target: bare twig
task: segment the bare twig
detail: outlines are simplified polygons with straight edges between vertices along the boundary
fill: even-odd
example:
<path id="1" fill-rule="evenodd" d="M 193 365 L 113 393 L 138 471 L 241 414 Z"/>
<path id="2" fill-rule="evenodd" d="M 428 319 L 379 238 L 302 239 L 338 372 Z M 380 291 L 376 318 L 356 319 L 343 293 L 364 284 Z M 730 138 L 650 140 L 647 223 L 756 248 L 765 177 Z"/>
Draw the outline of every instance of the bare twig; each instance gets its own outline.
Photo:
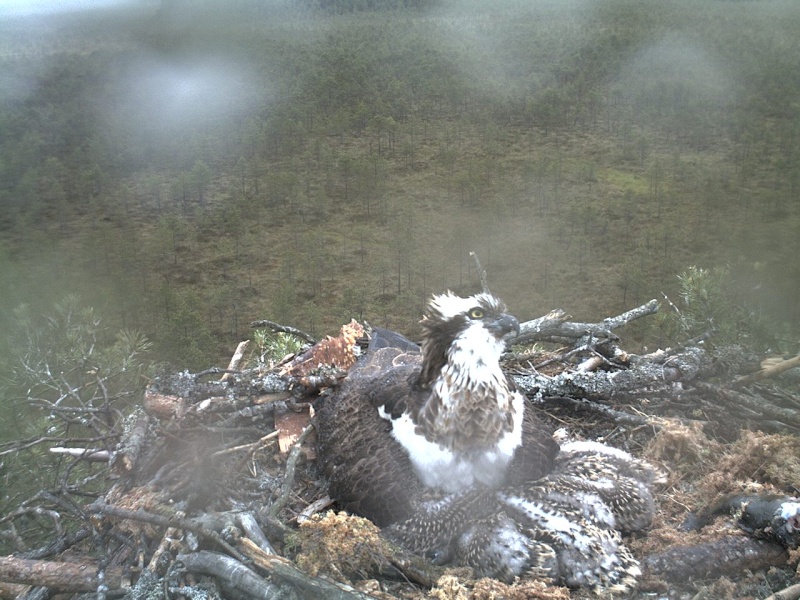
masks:
<path id="1" fill-rule="evenodd" d="M 221 547 L 232 556 L 241 561 L 247 560 L 240 553 L 223 539 L 219 533 L 204 526 L 194 521 L 175 516 L 167 517 L 142 510 L 128 510 L 117 506 L 96 502 L 86 507 L 89 512 L 96 514 L 102 514 L 110 517 L 144 522 L 163 527 L 173 527 L 190 531 L 200 536 L 211 540 Z"/>
<path id="2" fill-rule="evenodd" d="M 470 256 L 473 260 L 476 266 L 476 268 L 481 284 L 482 292 L 489 293 L 489 288 L 487 278 L 487 273 L 483 268 L 477 255 L 474 251 L 470 251 Z"/>
<path id="3" fill-rule="evenodd" d="M 545 403 L 565 405 L 577 411 L 586 411 L 598 413 L 617 423 L 623 423 L 637 426 L 644 425 L 656 425 L 655 419 L 632 414 L 616 410 L 602 404 L 588 400 L 558 396 L 556 397 L 546 397 L 543 399 Z"/>
<path id="4" fill-rule="evenodd" d="M 276 517 L 288 502 L 294 480 L 296 465 L 300 455 L 303 443 L 310 433 L 315 428 L 312 422 L 303 431 L 297 439 L 289 454 L 286 464 L 284 480 L 281 495 L 273 504 L 270 508 L 269 512 L 271 516 Z"/>
<path id="5" fill-rule="evenodd" d="M 49 452 L 56 454 L 62 454 L 78 458 L 81 458 L 91 462 L 109 462 L 111 458 L 111 453 L 107 450 L 79 448 L 50 447 Z"/>
<path id="6" fill-rule="evenodd" d="M 334 500 L 329 496 L 327 495 L 318 499 L 307 506 L 297 517 L 297 522 L 300 523 L 308 519 L 313 515 L 333 504 L 334 504 Z"/>
<path id="7" fill-rule="evenodd" d="M 621 327 L 636 319 L 656 313 L 659 308 L 657 300 L 652 300 L 647 303 L 617 316 L 608 318 L 598 323 L 589 323 L 567 322 L 568 316 L 560 309 L 555 310 L 542 317 L 522 323 L 520 327 L 520 334 L 510 341 L 514 344 L 524 344 L 536 341 L 564 343 L 572 343 L 585 337 L 590 336 L 603 340 L 615 340 L 616 336 L 612 333 L 614 329 Z"/>
<path id="8" fill-rule="evenodd" d="M 279 436 L 279 431 L 274 431 L 269 434 L 265 435 L 255 442 L 236 446 L 217 451 L 211 456 L 218 456 L 232 453 L 242 451 L 254 452 L 263 446 L 268 442 L 275 440 Z"/>
<path id="9" fill-rule="evenodd" d="M 232 587 L 247 597 L 262 600 L 277 600 L 285 597 L 281 588 L 266 580 L 238 561 L 223 554 L 207 551 L 178 555 L 177 560 L 181 562 L 188 571 L 213 576 L 224 580 Z"/>
<path id="10" fill-rule="evenodd" d="M 243 530 L 249 539 L 253 541 L 263 551 L 268 554 L 277 554 L 259 525 L 253 513 L 248 511 L 237 514 L 237 519 Z"/>
<path id="11" fill-rule="evenodd" d="M 241 550 L 254 562 L 256 566 L 270 574 L 270 578 L 285 582 L 302 591 L 304 597 L 313 598 L 323 598 L 333 600 L 369 600 L 373 597 L 358 591 L 344 584 L 310 576 L 302 572 L 289 560 L 276 555 L 263 553 L 251 540 L 244 538 L 240 544 Z"/>
<path id="12" fill-rule="evenodd" d="M 316 344 L 317 340 L 309 334 L 291 326 L 282 325 L 272 321 L 264 319 L 252 322 L 249 326 L 253 329 L 266 327 L 277 333 L 286 333 L 302 339 L 311 344 Z"/>

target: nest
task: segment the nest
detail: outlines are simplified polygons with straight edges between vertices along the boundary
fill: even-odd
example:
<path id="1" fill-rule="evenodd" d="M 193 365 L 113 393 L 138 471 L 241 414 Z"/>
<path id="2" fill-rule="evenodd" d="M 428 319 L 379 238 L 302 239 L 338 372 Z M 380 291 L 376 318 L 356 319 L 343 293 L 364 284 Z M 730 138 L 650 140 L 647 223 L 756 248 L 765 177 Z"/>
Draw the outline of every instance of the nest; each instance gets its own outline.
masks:
<path id="1" fill-rule="evenodd" d="M 31 585 L 74 593 L 89 591 L 152 597 L 201 595 L 206 598 L 279 597 L 314 598 L 557 599 L 589 597 L 586 592 L 550 586 L 538 581 L 518 581 L 510 585 L 475 577 L 466 569 L 444 570 L 387 543 L 370 521 L 338 512 L 315 468 L 313 406 L 356 360 L 363 329 L 351 322 L 341 333 L 278 365 L 241 368 L 235 360 L 227 370 L 163 375 L 150 386 L 142 406 L 119 425 L 120 444 L 103 468 L 103 493 L 90 492 L 72 481 L 58 494 L 43 492 L 23 503 L 17 512 L 1 516 L 7 530 L 21 531 L 32 514 L 51 515 L 54 524 L 43 544 L 11 556 L 0 570 L 6 595 L 22 593 Z M 684 348 L 635 357 L 620 350 L 615 335 L 586 334 L 586 323 L 566 347 L 546 350 L 530 346 L 509 355 L 506 366 L 541 416 L 573 437 L 603 441 L 649 460 L 665 473 L 665 483 L 657 492 L 660 507 L 651 531 L 627 542 L 647 571 L 640 592 L 658 591 L 667 598 L 704 590 L 707 598 L 762 598 L 786 586 L 795 575 L 796 554 L 765 540 L 752 540 L 729 518 L 721 517 L 698 532 L 679 529 L 686 516 L 726 493 L 795 495 L 800 475 L 800 444 L 795 427 L 800 410 L 790 381 L 754 376 L 748 361 L 727 361 L 724 373 L 706 349 Z M 702 572 L 683 572 L 681 581 L 657 567 L 675 547 L 702 563 Z M 744 550 L 731 539 L 751 541 L 759 555 L 738 563 L 728 556 Z M 21 576 L 12 567 L 33 565 L 40 569 Z M 546 341 L 564 344 L 565 328 Z M 76 567 L 76 572 L 63 576 L 64 565 Z M 74 461 L 87 461 L 86 448 Z"/>

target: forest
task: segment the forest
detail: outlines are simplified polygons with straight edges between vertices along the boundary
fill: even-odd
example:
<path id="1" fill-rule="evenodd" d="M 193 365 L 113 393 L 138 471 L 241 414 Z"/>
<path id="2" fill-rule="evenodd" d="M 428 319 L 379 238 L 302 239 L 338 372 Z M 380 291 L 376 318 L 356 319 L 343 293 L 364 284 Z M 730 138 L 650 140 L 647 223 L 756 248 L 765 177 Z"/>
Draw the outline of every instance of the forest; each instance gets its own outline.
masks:
<path id="1" fill-rule="evenodd" d="M 46 328 L 47 316 L 68 304 L 93 310 L 99 346 L 111 346 L 120 332 L 147 337 L 151 362 L 198 370 L 220 362 L 249 332 L 249 322 L 265 317 L 322 336 L 353 317 L 413 335 L 425 301 L 432 291 L 474 289 L 477 281 L 468 252 L 480 255 L 494 289 L 522 319 L 560 307 L 578 319 L 593 320 L 665 295 L 676 303 L 682 274 L 693 267 L 718 278 L 718 297 L 748 324 L 746 335 L 765 349 L 796 351 L 800 316 L 800 265 L 789 257 L 800 254 L 800 6 L 790 1 L 585 1 L 275 2 L 198 2 L 133 3 L 59 14 L 9 15 L 0 20 L 0 267 L 5 395 L 14 396 L 12 366 L 30 343 L 31 330 Z M 670 328 L 655 324 L 634 332 L 641 345 L 669 345 Z"/>
<path id="2" fill-rule="evenodd" d="M 112 0 L 57 10 L 45 2 L 0 6 L 0 403 L 0 553 L 24 560 L 61 554 L 49 540 L 84 549 L 98 576 L 119 574 L 109 557 L 156 572 L 161 555 L 181 560 L 166 544 L 181 529 L 259 568 L 286 588 L 323 584 L 299 560 L 316 542 L 296 524 L 326 493 L 304 441 L 313 410 L 334 383 L 305 368 L 331 366 L 341 350 L 351 366 L 359 353 L 349 322 L 362 333 L 374 324 L 419 340 L 419 320 L 430 295 L 449 289 L 466 296 L 488 285 L 526 328 L 549 321 L 560 332 L 530 336 L 504 357 L 504 366 L 552 426 L 621 446 L 669 470 L 654 528 L 631 545 L 650 572 L 684 577 L 671 551 L 687 539 L 696 541 L 688 568 L 716 565 L 743 540 L 764 562 L 763 574 L 730 583 L 721 569 L 695 574 L 698 580 L 717 578 L 706 597 L 765 597 L 797 579 L 783 547 L 765 557 L 762 543 L 720 528 L 701 534 L 677 529 L 687 512 L 716 496 L 753 490 L 797 495 L 799 412 L 796 377 L 800 339 L 800 226 L 800 6 L 791 0 Z M 261 507 L 254 513 L 287 558 L 255 558 L 196 516 L 238 514 L 242 505 Z M 285 414 L 302 421 L 303 437 L 292 447 Z M 15 580 L 0 557 L 0 596 L 14 595 L 1 585 Z M 360 538 L 358 521 L 347 521 L 341 540 Z M 434 578 L 405 598 L 434 591 L 444 580 Z M 727 562 L 740 575 L 751 563 Z"/>

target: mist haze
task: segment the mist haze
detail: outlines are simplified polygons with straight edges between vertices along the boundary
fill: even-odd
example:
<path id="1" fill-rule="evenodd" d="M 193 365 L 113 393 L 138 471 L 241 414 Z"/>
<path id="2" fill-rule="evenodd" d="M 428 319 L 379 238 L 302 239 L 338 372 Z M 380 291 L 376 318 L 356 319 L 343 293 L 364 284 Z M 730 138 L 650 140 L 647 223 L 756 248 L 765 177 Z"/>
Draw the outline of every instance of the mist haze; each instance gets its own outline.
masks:
<path id="1" fill-rule="evenodd" d="M 198 369 L 227 355 L 255 319 L 270 318 L 322 335 L 354 316 L 413 334 L 427 295 L 444 289 L 471 290 L 478 282 L 467 252 L 476 250 L 488 270 L 491 285 L 522 320 L 561 307 L 578 319 L 597 320 L 677 289 L 677 275 L 688 266 L 729 267 L 743 302 L 769 322 L 773 338 L 796 344 L 800 271 L 784 259 L 800 252 L 800 186 L 798 46 L 800 11 L 795 3 L 679 2 L 309 2 L 6 3 L 0 6 L 0 99 L 2 103 L 2 221 L 5 330 L 13 330 L 12 309 L 24 301 L 41 313 L 70 292 L 96 308 L 111 332 L 121 327 L 140 330 L 154 341 L 158 358 Z M 655 327 L 637 332 L 642 343 L 667 343 Z"/>

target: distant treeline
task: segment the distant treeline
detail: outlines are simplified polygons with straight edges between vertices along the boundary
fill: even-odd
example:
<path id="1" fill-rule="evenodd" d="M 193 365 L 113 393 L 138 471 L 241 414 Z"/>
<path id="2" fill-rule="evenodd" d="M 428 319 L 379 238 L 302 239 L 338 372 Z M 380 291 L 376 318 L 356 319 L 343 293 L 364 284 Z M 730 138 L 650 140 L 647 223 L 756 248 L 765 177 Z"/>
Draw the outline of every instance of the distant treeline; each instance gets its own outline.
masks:
<path id="1" fill-rule="evenodd" d="M 13 308 L 24 302 L 47 306 L 73 291 L 113 325 L 146 332 L 160 359 L 198 368 L 228 354 L 253 319 L 272 318 L 322 335 L 354 316 L 413 333 L 427 295 L 446 288 L 466 289 L 476 281 L 467 252 L 478 251 L 497 289 L 522 317 L 561 306 L 578 318 L 594 320 L 678 288 L 676 276 L 688 266 L 731 265 L 748 306 L 791 340 L 796 322 L 800 272 L 784 258 L 800 253 L 800 80 L 800 4 L 772 0 L 754 4 L 722 1 L 484 2 L 389 3 L 347 2 L 164 2 L 163 10 L 107 11 L 60 20 L 0 22 L 0 284 L 4 289 L 0 328 L 14 327 Z M 645 331 L 642 340 L 658 338 L 662 331 Z"/>

